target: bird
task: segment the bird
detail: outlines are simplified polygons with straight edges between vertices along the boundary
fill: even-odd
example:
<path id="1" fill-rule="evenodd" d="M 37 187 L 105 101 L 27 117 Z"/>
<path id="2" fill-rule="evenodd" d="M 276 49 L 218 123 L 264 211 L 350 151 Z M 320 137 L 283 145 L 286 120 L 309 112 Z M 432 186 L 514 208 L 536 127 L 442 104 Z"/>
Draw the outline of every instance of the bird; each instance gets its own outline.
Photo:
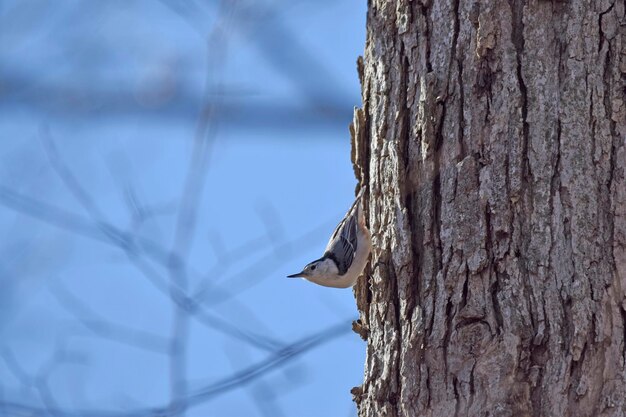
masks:
<path id="1" fill-rule="evenodd" d="M 322 257 L 307 264 L 300 273 L 286 276 L 290 278 L 301 278 L 322 286 L 336 288 L 348 288 L 353 286 L 364 269 L 371 251 L 371 235 L 365 223 L 362 199 L 365 188 L 362 188 L 351 207 L 333 232 Z"/>

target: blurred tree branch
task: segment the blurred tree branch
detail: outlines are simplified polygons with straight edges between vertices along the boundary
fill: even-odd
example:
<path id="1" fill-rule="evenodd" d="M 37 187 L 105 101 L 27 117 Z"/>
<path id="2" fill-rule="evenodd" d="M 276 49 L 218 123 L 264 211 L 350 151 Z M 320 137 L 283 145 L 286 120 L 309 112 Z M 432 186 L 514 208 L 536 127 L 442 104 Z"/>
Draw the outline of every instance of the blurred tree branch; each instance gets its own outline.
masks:
<path id="1" fill-rule="evenodd" d="M 47 287 L 58 302 L 77 322 L 69 329 L 57 329 L 56 344 L 51 354 L 33 375 L 28 374 L 10 348 L 0 345 L 0 359 L 26 394 L 15 396 L 3 388 L 0 404 L 0 413 L 12 416 L 93 416 L 128 417 L 184 416 L 187 409 L 207 403 L 224 394 L 240 388 L 247 389 L 259 411 L 268 415 L 282 414 L 278 394 L 264 377 L 283 368 L 313 349 L 350 332 L 349 322 L 343 322 L 290 343 L 274 335 L 275 330 L 238 298 L 243 292 L 265 280 L 280 266 L 292 247 L 302 247 L 335 224 L 326 223 L 292 239 L 284 233 L 279 217 L 271 204 L 257 205 L 256 212 L 265 229 L 263 234 L 228 249 L 221 243 L 219 232 L 208 237 L 216 254 L 216 265 L 193 265 L 190 258 L 198 227 L 218 121 L 237 120 L 237 113 L 246 112 L 244 126 L 271 126 L 283 129 L 306 124 L 318 128 L 344 122 L 352 104 L 323 62 L 311 54 L 295 54 L 304 49 L 296 34 L 278 19 L 278 11 L 274 6 L 241 0 L 205 4 L 201 2 L 161 1 L 189 21 L 207 40 L 207 68 L 204 88 L 182 88 L 176 100 L 162 105 L 158 117 L 184 118 L 198 115 L 187 171 L 177 200 L 159 205 L 144 204 L 129 180 L 122 186 L 130 221 L 116 221 L 80 175 L 69 163 L 47 126 L 40 128 L 39 139 L 49 164 L 63 186 L 83 209 L 79 214 L 23 193 L 21 184 L 0 185 L 0 205 L 14 212 L 56 227 L 73 235 L 102 243 L 123 253 L 125 262 L 162 294 L 174 315 L 168 335 L 157 334 L 110 319 L 89 304 L 80 293 L 58 280 Z M 169 361 L 170 401 L 159 407 L 138 407 L 130 411 L 95 409 L 71 409 L 56 397 L 52 376 L 67 363 L 81 361 L 80 352 L 69 350 L 68 345 L 76 335 L 101 338 L 162 355 Z M 25 104 L 41 111 L 53 107 L 61 119 L 68 108 L 80 116 L 114 117 L 131 114 L 152 115 L 124 88 L 106 89 L 94 81 L 80 91 L 73 85 L 33 79 L 31 74 L 13 72 L 11 68 L 2 68 L 4 101 L 0 107 Z M 235 28 L 306 98 L 303 108 L 269 99 L 266 106 L 235 101 L 249 98 L 253 90 L 225 84 L 220 74 L 227 59 L 227 42 Z M 264 354 L 265 358 L 193 389 L 188 382 L 188 353 L 193 321 L 238 343 L 258 356 Z M 175 214 L 172 243 L 145 237 L 140 230 L 147 220 L 157 218 L 165 223 L 168 213 Z M 195 23 L 212 11 L 217 15 L 209 34 Z M 236 317 L 225 317 L 217 308 L 227 302 L 241 313 Z M 260 397 L 267 394 L 274 398 L 273 403 L 264 404 Z M 77 97 L 90 103 L 82 107 L 71 101 Z M 250 266 L 235 270 L 244 259 Z M 278 41 L 282 48 L 271 48 Z"/>
<path id="2" fill-rule="evenodd" d="M 125 411 L 78 410 L 76 411 L 64 410 L 58 407 L 42 408 L 11 401 L 0 401 L 0 406 L 7 410 L 17 417 L 49 413 L 61 417 L 76 417 L 80 416 L 101 417 L 168 417 L 176 415 L 182 403 L 187 407 L 192 407 L 209 401 L 229 391 L 243 387 L 269 373 L 277 370 L 284 366 L 297 357 L 302 355 L 313 349 L 351 332 L 349 321 L 336 324 L 290 344 L 270 354 L 267 358 L 219 380 L 205 385 L 191 393 L 187 397 L 174 399 L 175 407 L 167 406 L 159 408 L 150 408 Z"/>

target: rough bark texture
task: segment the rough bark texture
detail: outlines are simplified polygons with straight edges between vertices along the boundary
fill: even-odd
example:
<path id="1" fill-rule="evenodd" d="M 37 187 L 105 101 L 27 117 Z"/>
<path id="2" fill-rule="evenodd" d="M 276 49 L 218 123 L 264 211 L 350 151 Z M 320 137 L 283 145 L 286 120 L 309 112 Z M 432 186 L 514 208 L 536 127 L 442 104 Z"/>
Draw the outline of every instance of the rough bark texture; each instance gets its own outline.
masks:
<path id="1" fill-rule="evenodd" d="M 361 183 L 368 185 L 369 218 L 374 248 L 367 279 L 362 278 L 355 290 L 361 317 L 355 328 L 368 341 L 364 384 L 352 390 L 361 416 L 626 416 L 626 177 L 626 36 L 625 1 L 620 1 L 370 0 L 365 55 L 359 62 L 364 108 L 356 110 L 352 128 L 354 169 Z"/>

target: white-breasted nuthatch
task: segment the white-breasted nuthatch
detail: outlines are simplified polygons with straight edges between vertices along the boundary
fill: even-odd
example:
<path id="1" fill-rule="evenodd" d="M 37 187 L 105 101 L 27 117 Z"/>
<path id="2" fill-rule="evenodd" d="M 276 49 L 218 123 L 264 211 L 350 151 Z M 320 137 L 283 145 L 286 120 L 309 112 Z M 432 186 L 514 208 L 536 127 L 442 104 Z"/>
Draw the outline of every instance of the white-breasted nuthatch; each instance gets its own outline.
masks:
<path id="1" fill-rule="evenodd" d="M 305 266 L 302 272 L 288 276 L 288 278 L 300 277 L 322 286 L 338 288 L 347 288 L 353 286 L 364 269 L 371 250 L 371 235 L 365 223 L 362 204 L 362 196 L 365 188 L 362 188 L 350 209 L 334 231 L 327 245 L 323 256 Z"/>

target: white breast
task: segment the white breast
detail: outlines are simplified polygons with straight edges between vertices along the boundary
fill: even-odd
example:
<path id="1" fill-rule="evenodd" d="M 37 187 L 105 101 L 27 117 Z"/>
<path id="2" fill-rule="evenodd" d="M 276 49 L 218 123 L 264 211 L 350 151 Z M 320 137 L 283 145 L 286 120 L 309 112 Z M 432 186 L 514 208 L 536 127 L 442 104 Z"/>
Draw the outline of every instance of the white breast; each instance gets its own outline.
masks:
<path id="1" fill-rule="evenodd" d="M 306 279 L 319 285 L 336 288 L 345 288 L 352 287 L 356 282 L 358 278 L 362 273 L 366 265 L 371 249 L 371 236 L 367 229 L 359 227 L 358 230 L 359 235 L 357 248 L 355 254 L 354 260 L 346 273 L 340 276 L 334 275 L 330 276 L 308 277 Z"/>

